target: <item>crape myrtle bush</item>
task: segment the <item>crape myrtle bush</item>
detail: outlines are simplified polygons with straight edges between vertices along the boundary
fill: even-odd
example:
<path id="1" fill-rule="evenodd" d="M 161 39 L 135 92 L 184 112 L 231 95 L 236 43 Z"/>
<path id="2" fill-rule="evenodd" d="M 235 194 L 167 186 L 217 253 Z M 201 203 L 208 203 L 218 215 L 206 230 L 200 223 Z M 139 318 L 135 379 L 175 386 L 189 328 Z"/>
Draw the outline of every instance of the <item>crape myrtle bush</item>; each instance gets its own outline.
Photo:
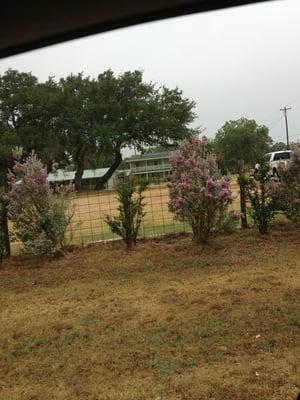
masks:
<path id="1" fill-rule="evenodd" d="M 169 208 L 175 215 L 178 220 L 188 222 L 192 228 L 195 240 L 206 243 L 212 231 L 228 231 L 232 230 L 240 218 L 240 214 L 236 212 L 228 212 L 228 208 L 233 200 L 229 179 L 221 176 L 219 172 L 215 155 L 209 153 L 207 149 L 207 142 L 194 135 L 192 138 L 183 142 L 177 151 L 174 151 L 170 159 L 172 170 L 168 183 L 169 191 Z"/>
<path id="2" fill-rule="evenodd" d="M 21 241 L 23 245 L 23 252 L 32 255 L 43 255 L 52 256 L 62 251 L 65 243 L 65 236 L 66 230 L 70 222 L 72 215 L 67 196 L 70 191 L 69 187 L 56 188 L 55 192 L 50 186 L 47 177 L 47 171 L 41 162 L 33 152 L 24 162 L 15 161 L 13 168 L 8 174 L 9 191 L 8 194 L 9 205 L 8 207 L 9 217 L 13 224 L 17 239 Z"/>
<path id="3" fill-rule="evenodd" d="M 291 162 L 287 164 L 281 163 L 278 168 L 278 172 L 280 179 L 276 182 L 274 182 L 273 189 L 273 195 L 275 204 L 277 209 L 281 211 L 285 214 L 287 218 L 294 222 L 300 222 L 300 144 L 293 149 L 291 156 Z"/>
<path id="4" fill-rule="evenodd" d="M 144 198 L 143 193 L 149 184 L 146 181 L 136 180 L 123 174 L 119 176 L 116 188 L 117 195 L 117 199 L 119 203 L 118 210 L 118 216 L 107 216 L 105 220 L 112 232 L 120 236 L 126 244 L 128 250 L 131 250 L 136 244 L 138 235 L 142 220 L 145 215 L 144 208 Z"/>

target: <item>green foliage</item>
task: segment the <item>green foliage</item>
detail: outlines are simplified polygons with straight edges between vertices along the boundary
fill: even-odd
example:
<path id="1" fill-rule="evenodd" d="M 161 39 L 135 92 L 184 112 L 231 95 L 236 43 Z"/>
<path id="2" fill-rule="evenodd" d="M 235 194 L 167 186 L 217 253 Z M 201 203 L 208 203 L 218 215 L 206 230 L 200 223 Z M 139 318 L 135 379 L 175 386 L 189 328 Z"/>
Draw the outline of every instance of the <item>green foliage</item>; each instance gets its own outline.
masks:
<path id="1" fill-rule="evenodd" d="M 113 217 L 107 216 L 105 221 L 109 226 L 112 232 L 122 237 L 126 245 L 129 250 L 136 245 L 137 238 L 142 220 L 145 215 L 143 211 L 145 205 L 143 202 L 144 198 L 142 194 L 148 186 L 148 182 L 138 182 L 126 176 L 121 176 L 119 179 L 116 190 L 119 203 L 118 210 L 120 215 Z"/>
<path id="2" fill-rule="evenodd" d="M 272 145 L 269 150 L 270 152 L 281 151 L 287 150 L 287 146 L 286 143 L 280 142 L 276 142 L 273 144 Z"/>
<path id="3" fill-rule="evenodd" d="M 24 162 L 15 162 L 12 171 L 8 174 L 9 185 L 10 189 L 8 193 L 9 207 L 8 205 L 9 217 L 13 224 L 17 239 L 21 241 L 23 245 L 23 252 L 27 254 L 52 256 L 62 251 L 64 244 L 66 230 L 70 222 L 72 215 L 69 209 L 69 204 L 67 200 L 67 196 L 69 189 L 63 188 L 59 188 L 54 192 L 50 187 L 47 178 L 47 172 L 40 161 L 35 154 L 31 154 Z"/>
<path id="4" fill-rule="evenodd" d="M 269 135 L 269 131 L 267 127 L 263 125 L 259 125 L 253 120 L 249 120 L 245 118 L 241 118 L 234 121 L 227 121 L 217 133 L 215 139 L 214 147 L 217 155 L 224 168 L 232 173 L 239 173 L 242 163 L 247 170 L 254 166 L 254 164 L 258 162 L 268 150 L 272 140 Z"/>
<path id="5" fill-rule="evenodd" d="M 222 218 L 220 218 L 217 225 L 215 229 L 218 232 L 229 234 L 233 233 L 237 228 L 241 217 L 240 213 L 235 211 L 231 211 L 223 213 Z"/>
<path id="6" fill-rule="evenodd" d="M 169 150 L 173 148 L 173 146 L 163 147 L 165 146 L 156 145 L 158 146 L 153 146 L 142 149 L 142 153 L 144 154 L 148 154 L 164 152 L 171 151 Z"/>
<path id="7" fill-rule="evenodd" d="M 63 112 L 61 104 L 58 87 L 54 81 L 50 78 L 44 83 L 39 83 L 36 77 L 29 73 L 23 73 L 10 69 L 0 76 L 0 125 L 5 129 L 6 133 L 14 136 L 15 144 L 23 148 L 25 155 L 29 155 L 33 149 L 39 157 L 50 168 L 54 159 L 61 159 L 65 157 L 61 144 L 61 132 L 63 132 L 63 126 L 59 125 L 60 119 L 57 117 Z"/>
<path id="8" fill-rule="evenodd" d="M 6 194 L 7 188 L 7 175 L 8 169 L 12 167 L 13 161 L 13 150 L 15 146 L 16 142 L 16 136 L 14 131 L 0 121 L 0 234 L 1 258 L 10 256 L 10 239 L 8 231 L 7 206 L 7 198 Z"/>
<path id="9" fill-rule="evenodd" d="M 268 150 L 272 142 L 267 127 L 258 125 L 255 120 L 249 120 L 244 117 L 234 121 L 227 121 L 217 133 L 213 145 L 218 158 L 218 163 L 223 172 L 228 172 L 238 174 L 238 181 L 240 189 L 240 206 L 242 227 L 247 227 L 246 208 L 246 199 L 245 186 L 246 172 L 250 170 L 263 156 Z"/>
<path id="10" fill-rule="evenodd" d="M 125 72 L 116 77 L 110 69 L 93 79 L 82 74 L 68 76 L 57 81 L 50 77 L 46 82 L 41 83 L 30 73 L 22 73 L 9 69 L 0 79 L 0 126 L 14 133 L 17 139 L 16 145 L 22 146 L 27 156 L 33 149 L 50 171 L 54 162 L 63 167 L 72 162 L 76 166 L 75 187 L 79 190 L 84 169 L 88 167 L 110 166 L 109 171 L 100 179 L 96 187 L 100 188 L 105 184 L 122 162 L 122 148 L 129 146 L 139 149 L 150 146 L 169 146 L 190 135 L 191 130 L 188 125 L 195 117 L 193 110 L 195 103 L 183 97 L 182 92 L 178 89 L 157 88 L 151 83 L 144 82 L 142 71 Z"/>
<path id="11" fill-rule="evenodd" d="M 272 221 L 276 215 L 277 211 L 274 203 L 273 188 L 273 182 L 272 178 L 270 174 L 270 168 L 268 163 L 261 163 L 259 168 L 255 175 L 255 178 L 249 178 L 249 180 L 246 188 L 247 196 L 250 202 L 251 206 L 249 210 L 250 215 L 258 229 L 261 234 L 267 234 L 269 230 L 269 226 Z"/>
<path id="12" fill-rule="evenodd" d="M 156 145 L 166 147 L 175 143 L 190 135 L 191 130 L 188 128 L 188 124 L 193 121 L 194 117 L 193 109 L 195 104 L 182 96 L 182 92 L 178 89 L 157 88 L 151 83 L 143 82 L 142 71 L 127 72 L 116 77 L 111 71 L 107 71 L 97 77 L 97 104 L 102 104 L 101 126 L 97 131 L 97 138 L 102 147 L 115 156 L 115 163 L 111 167 L 106 177 L 101 178 L 102 184 L 119 165 L 121 161 L 120 155 L 123 148 L 129 145 L 140 150 L 144 147 Z"/>
<path id="13" fill-rule="evenodd" d="M 278 166 L 278 171 L 280 178 L 279 182 L 274 183 L 273 190 L 274 200 L 276 203 L 276 207 L 280 210 L 285 214 L 287 218 L 294 222 L 300 222 L 300 145 L 294 147 L 294 150 L 292 151 L 290 163 L 286 164 L 282 163 L 282 164 Z"/>

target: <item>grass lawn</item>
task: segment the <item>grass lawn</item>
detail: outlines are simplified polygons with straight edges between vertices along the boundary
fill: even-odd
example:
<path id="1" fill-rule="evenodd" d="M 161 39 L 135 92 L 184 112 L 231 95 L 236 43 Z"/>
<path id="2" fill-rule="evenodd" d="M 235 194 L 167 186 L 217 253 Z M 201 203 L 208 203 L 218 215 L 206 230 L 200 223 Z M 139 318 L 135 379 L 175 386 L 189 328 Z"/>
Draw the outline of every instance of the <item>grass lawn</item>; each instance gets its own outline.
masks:
<path id="1" fill-rule="evenodd" d="M 230 236 L 215 237 L 208 246 L 195 245 L 189 235 L 141 242 L 136 251 L 128 253 L 121 242 L 94 245 L 84 249 L 77 249 L 58 260 L 49 262 L 38 261 L 32 262 L 15 257 L 0 266 L 0 294 L 1 314 L 0 337 L 0 400 L 181 400 L 295 400 L 300 384 L 299 360 L 300 354 L 300 231 L 286 227 L 277 227 L 269 237 L 261 237 L 253 230 L 238 232 Z"/>

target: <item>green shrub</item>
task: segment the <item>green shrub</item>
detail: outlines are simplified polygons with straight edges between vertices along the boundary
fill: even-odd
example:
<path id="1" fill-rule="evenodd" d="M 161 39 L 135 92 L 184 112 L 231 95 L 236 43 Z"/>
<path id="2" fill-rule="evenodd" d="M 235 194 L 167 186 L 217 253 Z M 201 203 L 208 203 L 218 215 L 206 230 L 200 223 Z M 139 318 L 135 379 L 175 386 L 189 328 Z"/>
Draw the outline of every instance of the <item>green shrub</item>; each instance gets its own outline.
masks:
<path id="1" fill-rule="evenodd" d="M 256 173 L 254 178 L 249 178 L 246 189 L 247 197 L 250 202 L 251 208 L 250 206 L 249 213 L 258 229 L 261 234 L 267 234 L 269 230 L 269 226 L 271 222 L 275 217 L 277 212 L 274 201 L 273 182 L 272 178 L 270 174 L 270 168 L 268 163 L 262 163 L 260 167 Z"/>
<path id="2" fill-rule="evenodd" d="M 226 212 L 219 221 L 216 226 L 215 231 L 227 234 L 233 233 L 237 228 L 241 217 L 241 213 L 236 211 L 229 211 L 228 213 Z"/>
<path id="3" fill-rule="evenodd" d="M 294 222 L 300 222 L 300 146 L 296 146 L 293 151 L 291 155 L 291 159 L 290 163 L 286 165 L 283 162 L 278 168 L 278 172 L 280 177 L 279 181 L 274 183 L 274 189 L 273 187 L 274 196 L 274 200 L 276 203 L 276 207 L 284 213 L 287 218 Z"/>
<path id="4" fill-rule="evenodd" d="M 143 211 L 145 205 L 143 202 L 144 198 L 142 194 L 149 184 L 145 182 L 139 182 L 126 176 L 120 176 L 116 187 L 117 195 L 117 199 L 119 203 L 118 209 L 119 215 L 114 217 L 108 216 L 106 217 L 105 221 L 109 226 L 112 232 L 120 236 L 126 244 L 128 250 L 131 250 L 136 244 L 137 238 L 142 220 L 145 215 Z"/>

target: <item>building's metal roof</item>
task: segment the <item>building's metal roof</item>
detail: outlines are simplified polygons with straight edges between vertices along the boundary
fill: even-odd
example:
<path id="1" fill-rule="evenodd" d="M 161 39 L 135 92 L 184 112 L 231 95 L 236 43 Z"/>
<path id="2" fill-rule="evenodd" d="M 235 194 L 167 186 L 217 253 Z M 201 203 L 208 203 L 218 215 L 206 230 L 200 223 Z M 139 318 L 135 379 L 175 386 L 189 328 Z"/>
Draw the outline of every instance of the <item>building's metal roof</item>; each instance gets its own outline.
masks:
<path id="1" fill-rule="evenodd" d="M 130 157 L 125 159 L 124 161 L 128 162 L 132 161 L 136 161 L 152 159 L 156 159 L 169 158 L 170 154 L 170 152 L 166 151 L 165 152 L 147 153 L 142 154 L 138 155 L 133 155 Z"/>
<path id="2" fill-rule="evenodd" d="M 51 182 L 73 181 L 75 177 L 75 171 L 66 171 L 62 169 L 58 169 L 55 173 L 49 173 L 48 176 L 48 181 Z M 90 169 L 84 170 L 83 176 L 82 178 L 83 180 L 88 179 L 93 179 L 102 177 L 108 170 L 110 168 L 101 168 L 99 169 L 94 169 L 96 170 Z"/>

